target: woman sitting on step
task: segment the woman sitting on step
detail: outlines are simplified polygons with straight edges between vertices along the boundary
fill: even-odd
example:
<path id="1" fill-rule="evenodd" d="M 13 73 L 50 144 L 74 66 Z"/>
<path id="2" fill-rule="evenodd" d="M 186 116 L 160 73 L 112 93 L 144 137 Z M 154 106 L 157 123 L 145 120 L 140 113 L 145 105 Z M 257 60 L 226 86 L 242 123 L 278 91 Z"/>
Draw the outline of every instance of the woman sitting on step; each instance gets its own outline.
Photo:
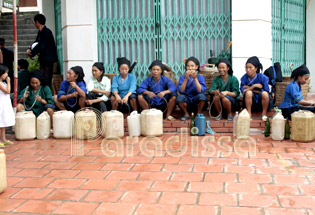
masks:
<path id="1" fill-rule="evenodd" d="M 176 87 L 174 83 L 168 78 L 163 75 L 164 67 L 160 60 L 156 60 L 151 63 L 149 69 L 152 73 L 152 76 L 144 80 L 139 87 L 137 91 L 139 104 L 142 109 L 149 109 L 150 107 L 154 107 L 164 111 L 167 109 L 166 115 L 166 119 L 171 121 L 176 120 L 171 114 L 176 104 Z"/>
<path id="2" fill-rule="evenodd" d="M 34 115 L 38 117 L 43 111 L 47 111 L 50 116 L 52 124 L 52 118 L 54 111 L 55 107 L 54 102 L 50 88 L 46 85 L 44 78 L 40 72 L 39 70 L 36 70 L 30 74 L 31 76 L 30 81 L 28 86 L 20 92 L 17 99 L 19 103 L 18 105 L 17 103 L 17 112 L 21 112 L 23 110 L 28 110 L 33 111 Z"/>
<path id="3" fill-rule="evenodd" d="M 206 98 L 205 92 L 207 87 L 205 82 L 205 78 L 201 75 L 198 74 L 199 69 L 200 65 L 199 60 L 194 57 L 189 57 L 185 62 L 185 70 L 186 68 L 185 74 L 180 77 L 177 89 L 180 94 L 177 97 L 176 101 L 184 112 L 184 116 L 180 119 L 184 121 L 189 119 L 189 111 L 196 111 L 197 108 L 197 114 L 201 113 L 203 108 L 207 101 L 207 96 Z"/>
<path id="4" fill-rule="evenodd" d="M 102 113 L 106 111 L 107 111 L 106 101 L 107 102 L 108 101 L 110 94 L 111 88 L 111 84 L 109 79 L 105 76 L 104 75 L 104 67 L 103 63 L 99 62 L 96 62 L 92 67 L 92 76 L 87 86 L 88 93 L 87 96 L 86 104 L 93 107 L 97 109 Z"/>
<path id="5" fill-rule="evenodd" d="M 286 88 L 283 102 L 279 105 L 285 118 L 289 118 L 291 121 L 291 114 L 296 111 L 301 110 L 309 110 L 313 112 L 315 112 L 315 101 L 313 100 L 309 100 L 311 101 L 304 100 L 302 93 L 301 85 L 305 84 L 306 82 L 310 77 L 310 73 L 308 69 L 305 65 L 301 65 L 301 66 L 297 68 L 292 72 L 291 77 L 293 80 Z"/>
<path id="6" fill-rule="evenodd" d="M 124 57 L 120 57 L 122 58 L 117 58 L 118 67 L 120 74 L 116 76 L 113 77 L 112 86 L 112 92 L 111 101 L 112 109 L 114 110 L 118 110 L 122 112 L 126 112 L 134 110 L 137 110 L 137 102 L 136 98 L 137 98 L 136 94 L 137 84 L 136 76 L 135 75 L 131 73 L 130 66 L 131 64 L 129 60 Z"/>
<path id="7" fill-rule="evenodd" d="M 237 109 L 239 102 L 240 91 L 239 90 L 239 82 L 237 78 L 233 76 L 233 72 L 230 61 L 226 59 L 221 59 L 216 65 L 219 71 L 220 75 L 214 78 L 211 88 L 209 90 L 210 95 L 211 95 L 213 100 L 209 111 L 214 106 L 216 110 L 219 115 L 214 120 L 221 120 L 222 116 L 219 112 L 227 112 L 227 120 L 232 122 L 233 118 L 232 113 L 232 108 Z"/>
<path id="8" fill-rule="evenodd" d="M 87 92 L 86 87 L 86 85 L 84 79 L 84 74 L 83 70 L 81 66 L 77 66 L 70 68 L 68 72 L 67 73 L 67 79 L 61 83 L 59 91 L 57 96 L 54 97 L 54 100 L 57 107 L 61 110 L 69 110 L 75 113 L 76 112 L 85 106 L 86 92 Z"/>
<path id="9" fill-rule="evenodd" d="M 267 116 L 267 111 L 273 107 L 273 102 L 270 93 L 270 89 L 268 84 L 269 78 L 260 72 L 263 68 L 259 60 L 256 56 L 253 56 L 248 59 L 246 63 L 246 74 L 242 76 L 240 89 L 243 96 L 243 107 L 245 106 L 250 116 L 252 111 L 252 110 L 256 110 L 260 111 L 262 108 L 262 120 L 266 122 Z"/>

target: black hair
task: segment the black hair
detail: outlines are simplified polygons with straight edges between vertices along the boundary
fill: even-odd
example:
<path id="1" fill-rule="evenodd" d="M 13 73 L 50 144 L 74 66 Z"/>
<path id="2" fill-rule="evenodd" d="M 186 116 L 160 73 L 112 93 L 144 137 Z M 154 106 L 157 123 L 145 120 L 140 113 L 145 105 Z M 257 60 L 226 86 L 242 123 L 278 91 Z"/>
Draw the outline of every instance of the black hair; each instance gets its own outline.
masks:
<path id="1" fill-rule="evenodd" d="M 74 71 L 78 76 L 77 80 L 75 81 L 77 82 L 81 82 L 82 80 L 85 84 L 84 78 L 85 74 L 84 76 L 83 68 L 80 66 L 77 66 L 69 68 Z"/>
<path id="2" fill-rule="evenodd" d="M 35 69 L 34 71 L 30 73 L 30 78 L 29 80 L 31 83 L 31 79 L 34 78 L 38 79 L 40 81 L 40 85 L 42 86 L 46 86 L 47 85 L 45 79 L 42 74 L 38 69 Z M 29 86 L 31 87 L 31 85 L 29 82 Z"/>
<path id="3" fill-rule="evenodd" d="M 307 68 L 305 64 L 302 65 L 294 70 L 291 75 L 291 79 L 292 78 L 296 81 L 298 78 L 298 76 L 310 75 L 309 69 Z"/>
<path id="4" fill-rule="evenodd" d="M 18 66 L 22 67 L 20 68 L 26 70 L 27 70 L 29 65 L 28 61 L 24 59 L 20 59 L 19 61 L 18 59 Z"/>
<path id="5" fill-rule="evenodd" d="M 246 61 L 246 65 L 248 63 L 252 63 L 250 64 L 254 65 L 255 69 L 256 67 L 257 69 L 256 73 L 260 73 L 260 70 L 263 70 L 263 67 L 259 60 L 259 58 L 255 56 L 248 58 L 247 63 Z"/>
<path id="6" fill-rule="evenodd" d="M 200 63 L 198 59 L 192 56 L 193 57 L 188 57 L 190 58 L 186 59 L 185 64 L 185 69 L 187 69 L 188 62 L 191 61 L 195 63 L 198 67 L 197 71 L 199 71 L 200 67 Z"/>
<path id="7" fill-rule="evenodd" d="M 0 64 L 0 76 L 2 76 L 7 70 L 8 72 L 8 67 L 6 65 L 2 64 Z"/>
<path id="8" fill-rule="evenodd" d="M 4 38 L 0 38 L 0 43 L 5 43 L 5 39 Z"/>
<path id="9" fill-rule="evenodd" d="M 101 78 L 101 82 L 104 76 L 105 71 L 104 64 L 101 62 L 97 62 L 95 63 L 94 63 L 92 67 L 94 66 L 100 70 L 101 72 L 102 70 Z"/>
<path id="10" fill-rule="evenodd" d="M 36 14 L 34 17 L 34 22 L 38 21 L 41 25 L 45 25 L 46 21 L 46 19 L 44 15 L 42 14 Z"/>

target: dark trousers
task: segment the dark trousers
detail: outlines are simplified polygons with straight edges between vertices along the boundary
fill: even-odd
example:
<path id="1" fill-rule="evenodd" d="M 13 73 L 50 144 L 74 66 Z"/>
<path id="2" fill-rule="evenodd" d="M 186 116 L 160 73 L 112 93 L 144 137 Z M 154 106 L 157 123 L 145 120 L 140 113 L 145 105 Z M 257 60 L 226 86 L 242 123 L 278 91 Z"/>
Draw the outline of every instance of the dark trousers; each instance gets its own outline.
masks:
<path id="1" fill-rule="evenodd" d="M 53 68 L 54 62 L 40 62 L 40 71 L 44 78 L 47 85 L 48 86 L 49 86 L 51 90 L 52 88 L 52 82 L 53 72 Z"/>
<path id="2" fill-rule="evenodd" d="M 92 104 L 92 107 L 97 109 L 100 110 L 101 113 L 105 112 L 106 110 L 107 112 L 107 107 L 105 101 L 103 101 L 96 103 Z M 99 96 L 95 93 L 93 92 L 89 92 L 87 95 L 87 99 L 90 100 L 98 99 Z"/>

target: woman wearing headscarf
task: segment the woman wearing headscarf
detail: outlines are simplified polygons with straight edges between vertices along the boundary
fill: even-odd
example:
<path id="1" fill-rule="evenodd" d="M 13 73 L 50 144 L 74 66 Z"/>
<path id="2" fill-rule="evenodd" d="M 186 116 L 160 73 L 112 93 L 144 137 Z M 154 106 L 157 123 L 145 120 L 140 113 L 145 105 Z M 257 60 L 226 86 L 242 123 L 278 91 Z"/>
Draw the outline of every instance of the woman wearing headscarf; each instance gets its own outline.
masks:
<path id="1" fill-rule="evenodd" d="M 112 108 L 113 110 L 117 110 L 117 109 L 123 112 L 126 110 L 125 105 L 128 104 L 133 110 L 137 110 L 137 102 L 136 98 L 137 98 L 136 94 L 137 84 L 136 76 L 135 75 L 130 73 L 131 72 L 130 67 L 130 61 L 124 57 L 120 57 L 122 58 L 117 58 L 118 67 L 120 74 L 116 76 L 114 76 L 112 83 L 112 91 L 111 102 Z"/>
<path id="2" fill-rule="evenodd" d="M 293 80 L 286 88 L 283 102 L 279 105 L 285 118 L 289 118 L 291 121 L 291 115 L 292 113 L 301 109 L 304 110 L 309 110 L 313 112 L 315 112 L 315 101 L 313 100 L 308 101 L 304 100 L 302 93 L 301 85 L 305 84 L 309 78 L 310 77 L 310 73 L 308 69 L 305 65 L 301 65 L 301 66 L 297 68 L 292 72 L 291 77 Z M 313 106 L 311 107 L 304 107 L 306 106 Z"/>
<path id="3" fill-rule="evenodd" d="M 17 99 L 18 99 L 19 104 L 17 104 L 17 112 L 21 112 L 23 110 L 28 110 L 33 111 L 33 113 L 37 116 L 39 116 L 43 111 L 47 111 L 50 116 L 52 123 L 52 118 L 54 111 L 55 108 L 51 90 L 50 89 L 46 84 L 42 75 L 39 70 L 36 70 L 30 74 L 31 78 L 28 86 L 20 92 Z"/>
<path id="4" fill-rule="evenodd" d="M 85 106 L 86 92 L 87 94 L 86 85 L 84 79 L 84 74 L 83 70 L 81 66 L 76 66 L 71 68 L 70 68 L 68 72 L 67 73 L 66 80 L 61 83 L 59 91 L 57 96 L 54 97 L 54 100 L 57 107 L 62 110 L 69 110 L 74 112 L 74 113 Z"/>
<path id="5" fill-rule="evenodd" d="M 198 59 L 194 57 L 189 57 L 185 62 L 185 70 L 186 68 L 185 74 L 180 77 L 177 87 L 178 92 L 181 93 L 177 97 L 176 101 L 184 112 L 184 116 L 180 119 L 183 121 L 189 119 L 189 111 L 193 111 L 193 110 L 197 109 L 197 114 L 201 113 L 204 106 L 207 101 L 207 98 L 205 94 L 206 88 L 205 78 L 201 75 L 198 74 L 200 64 Z"/>
<path id="6" fill-rule="evenodd" d="M 221 59 L 216 65 L 219 71 L 220 75 L 214 78 L 211 88 L 209 90 L 210 95 L 213 97 L 213 104 L 218 114 L 222 108 L 227 112 L 227 121 L 233 121 L 232 111 L 232 107 L 236 107 L 239 100 L 240 93 L 239 90 L 239 82 L 237 78 L 233 76 L 233 72 L 231 64 L 229 60 L 225 59 Z M 214 119 L 217 120 L 221 120 L 222 116 L 220 115 Z"/>
<path id="7" fill-rule="evenodd" d="M 137 91 L 139 104 L 142 109 L 147 109 L 150 107 L 154 107 L 159 109 L 163 111 L 167 108 L 166 119 L 170 121 L 176 120 L 171 114 L 175 107 L 176 103 L 176 87 L 174 83 L 168 78 L 163 75 L 164 67 L 160 60 L 156 60 L 151 63 L 149 69 L 152 73 L 152 76 L 145 79 L 140 85 Z"/>
<path id="8" fill-rule="evenodd" d="M 100 110 L 101 114 L 107 110 L 106 103 L 108 101 L 110 94 L 111 88 L 111 84 L 109 79 L 105 76 L 104 75 L 104 67 L 103 63 L 99 62 L 96 62 L 92 67 L 92 76 L 87 86 L 88 93 L 87 96 L 86 104 Z"/>
<path id="9" fill-rule="evenodd" d="M 269 93 L 270 89 L 268 83 L 270 79 L 259 71 L 263 69 L 263 67 L 259 60 L 256 56 L 253 56 L 248 59 L 246 63 L 246 74 L 242 76 L 240 89 L 243 96 L 243 106 L 245 106 L 250 116 L 253 109 L 254 110 L 262 110 L 262 120 L 266 122 L 267 116 L 267 110 L 272 108 L 272 99 Z"/>

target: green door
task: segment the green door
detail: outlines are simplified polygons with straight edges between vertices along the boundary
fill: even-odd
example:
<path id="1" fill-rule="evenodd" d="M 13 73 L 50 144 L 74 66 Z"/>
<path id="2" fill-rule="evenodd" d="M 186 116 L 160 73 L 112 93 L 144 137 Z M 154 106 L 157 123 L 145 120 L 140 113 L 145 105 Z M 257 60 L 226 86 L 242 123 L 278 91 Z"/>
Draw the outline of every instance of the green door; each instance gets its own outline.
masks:
<path id="1" fill-rule="evenodd" d="M 60 74 L 63 74 L 63 53 L 62 36 L 62 26 L 61 9 L 61 0 L 54 0 L 55 10 L 55 22 L 56 38 L 56 42 L 58 58 L 60 71 Z"/>
<path id="2" fill-rule="evenodd" d="M 210 49 L 217 55 L 226 48 L 228 43 L 231 39 L 231 5 L 230 0 L 125 0 L 98 0 L 97 10 L 98 14 L 98 40 L 99 60 L 104 62 L 106 73 L 114 73 L 118 72 L 116 58 L 123 55 L 132 61 L 139 60 L 135 72 L 140 83 L 147 77 L 148 67 L 153 60 L 159 59 L 168 64 L 179 77 L 184 71 L 184 58 L 194 56 L 198 58 L 202 63 L 206 63 L 210 55 Z"/>
<path id="3" fill-rule="evenodd" d="M 289 77 L 291 72 L 289 68 L 291 63 L 295 65 L 291 68 L 293 69 L 305 63 L 305 33 L 306 29 L 305 20 L 306 3 L 305 0 L 272 0 L 272 23 L 273 45 L 273 62 L 280 62 L 282 67 L 282 74 Z"/>

